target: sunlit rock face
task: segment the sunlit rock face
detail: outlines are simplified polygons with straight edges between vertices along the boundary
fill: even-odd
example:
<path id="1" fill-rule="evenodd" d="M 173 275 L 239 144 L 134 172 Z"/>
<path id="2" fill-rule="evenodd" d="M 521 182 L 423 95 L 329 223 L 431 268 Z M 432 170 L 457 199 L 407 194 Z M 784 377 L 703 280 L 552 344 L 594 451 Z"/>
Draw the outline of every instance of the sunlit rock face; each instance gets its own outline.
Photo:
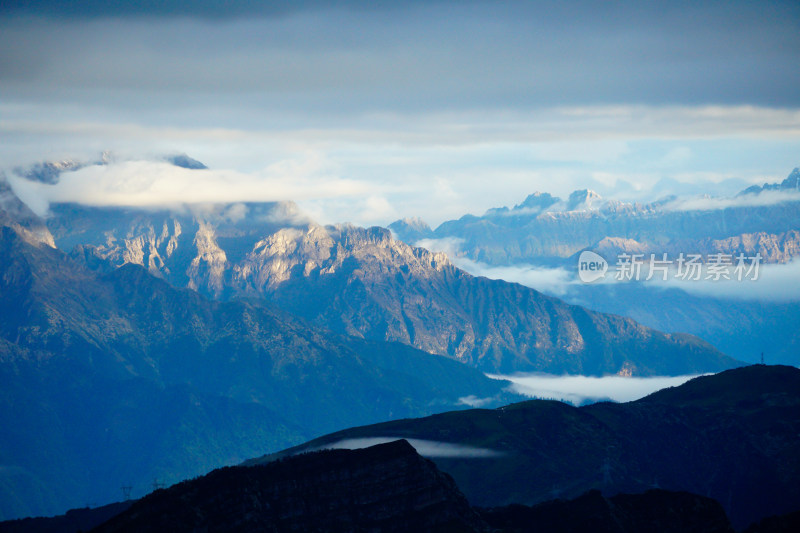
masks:
<path id="1" fill-rule="evenodd" d="M 474 368 L 397 343 L 379 343 L 340 335 L 296 317 L 263 301 L 211 300 L 187 288 L 178 289 L 134 263 L 111 268 L 84 246 L 71 255 L 40 243 L 33 243 L 9 226 L 0 226 L 0 427 L 6 428 L 0 447 L 0 519 L 51 515 L 89 502 L 105 503 L 118 496 L 120 483 L 131 485 L 140 496 L 156 477 L 169 484 L 204 473 L 210 469 L 289 446 L 325 432 L 395 418 L 406 418 L 466 407 L 460 399 L 472 395 L 500 405 L 520 398 L 503 390 L 508 384 L 485 376 Z"/>
<path id="2" fill-rule="evenodd" d="M 79 245 L 82 258 L 96 268 L 112 269 L 127 263 L 139 264 L 178 287 L 189 288 L 214 299 L 265 299 L 301 317 L 331 330 L 372 340 L 397 341 L 492 372 L 543 371 L 559 373 L 649 375 L 717 371 L 737 364 L 695 337 L 661 334 L 622 317 L 592 312 L 519 285 L 472 276 L 454 267 L 446 255 L 414 247 L 394 238 L 390 230 L 347 225 L 321 226 L 310 220 L 293 203 L 242 203 L 180 206 L 169 209 L 96 208 L 67 204 L 54 205 L 48 224 L 60 249 L 70 250 Z"/>
<path id="3" fill-rule="evenodd" d="M 0 171 L 0 226 L 8 226 L 12 228 L 30 244 L 41 244 L 52 247 L 56 246 L 52 235 L 43 221 L 30 210 L 15 194 L 4 174 Z"/>

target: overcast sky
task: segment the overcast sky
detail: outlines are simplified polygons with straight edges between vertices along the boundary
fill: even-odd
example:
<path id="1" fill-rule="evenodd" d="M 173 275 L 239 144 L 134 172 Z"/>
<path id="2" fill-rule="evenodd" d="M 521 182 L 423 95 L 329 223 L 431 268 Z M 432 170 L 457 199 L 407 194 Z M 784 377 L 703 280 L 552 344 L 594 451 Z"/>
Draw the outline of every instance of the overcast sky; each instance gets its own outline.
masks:
<path id="1" fill-rule="evenodd" d="M 102 150 L 112 150 L 121 161 L 184 151 L 213 169 L 202 177 L 129 161 L 71 181 L 72 190 L 42 191 L 52 199 L 81 198 L 94 183 L 93 201 L 123 202 L 127 191 L 139 201 L 174 201 L 190 187 L 199 199 L 230 198 L 295 199 L 321 222 L 350 221 L 362 224 L 386 224 L 402 216 L 420 216 L 434 225 L 467 212 L 518 203 L 536 189 L 565 196 L 573 189 L 591 187 L 608 196 L 635 197 L 708 188 L 714 194 L 734 192 L 744 183 L 782 180 L 800 161 L 800 8 L 799 2 L 448 2 L 341 1 L 337 2 L 115 1 L 58 2 L 5 0 L 0 8 L 0 167 L 7 169 L 50 158 L 95 158 Z M 138 170 L 149 173 L 146 179 L 131 177 Z"/>

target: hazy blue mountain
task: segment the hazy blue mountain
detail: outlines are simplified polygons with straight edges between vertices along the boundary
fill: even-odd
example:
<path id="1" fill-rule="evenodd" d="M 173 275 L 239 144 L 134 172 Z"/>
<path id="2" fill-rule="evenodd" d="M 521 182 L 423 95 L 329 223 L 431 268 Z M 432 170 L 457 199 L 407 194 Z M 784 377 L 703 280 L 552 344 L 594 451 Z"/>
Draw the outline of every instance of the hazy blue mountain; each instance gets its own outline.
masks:
<path id="1" fill-rule="evenodd" d="M 419 218 L 404 218 L 393 223 L 388 228 L 395 233 L 404 236 L 405 242 L 413 243 L 423 239 L 431 238 L 434 236 L 433 231 L 428 224 Z"/>
<path id="2" fill-rule="evenodd" d="M 770 184 L 766 183 L 760 186 L 756 185 L 749 187 L 740 192 L 739 196 L 754 194 L 756 195 L 766 191 L 800 191 L 800 168 L 795 168 L 786 179 L 779 184 L 777 183 Z"/>
<path id="3" fill-rule="evenodd" d="M 30 242 L 10 227 L 1 227 L 0 238 L 0 424 L 4 429 L 0 447 L 0 516 L 7 518 L 55 513 L 90 502 L 98 505 L 119 498 L 121 485 L 132 485 L 139 495 L 156 479 L 170 483 L 335 429 L 363 423 L 432 413 L 464 406 L 459 399 L 473 395 L 499 403 L 509 396 L 501 391 L 506 383 L 489 379 L 470 367 L 404 346 L 341 336 L 310 324 L 262 302 L 214 302 L 191 290 L 175 288 L 133 264 L 104 273 L 90 270 L 81 262 L 45 244 Z"/>
<path id="4" fill-rule="evenodd" d="M 74 160 L 68 159 L 60 161 L 49 161 L 37 163 L 27 167 L 19 167 L 14 169 L 15 174 L 31 181 L 35 181 L 48 184 L 53 184 L 58 183 L 61 173 L 78 170 L 86 166 L 86 163 Z"/>
<path id="5" fill-rule="evenodd" d="M 460 251 L 465 257 L 492 265 L 529 264 L 547 264 L 570 257 L 583 249 L 594 248 L 606 238 L 634 241 L 651 253 L 733 253 L 744 252 L 751 256 L 758 252 L 770 262 L 785 262 L 800 255 L 800 201 L 796 195 L 780 193 L 797 193 L 800 176 L 800 169 L 796 169 L 782 183 L 751 188 L 744 192 L 752 196 L 763 190 L 779 194 L 767 202 L 744 204 L 742 195 L 730 201 L 709 198 L 681 199 L 673 197 L 650 203 L 629 203 L 612 200 L 605 201 L 592 191 L 574 191 L 566 202 L 545 193 L 535 193 L 513 208 L 491 208 L 482 216 L 466 215 L 459 219 L 444 222 L 425 238 L 458 239 Z M 399 239 L 412 243 L 418 240 L 418 235 L 398 224 L 392 226 Z"/>
<path id="6" fill-rule="evenodd" d="M 309 449 L 355 446 L 403 437 L 429 455 L 441 470 L 450 474 L 473 505 L 496 506 L 518 503 L 531 505 L 558 497 L 570 499 L 596 488 L 605 494 L 638 493 L 654 487 L 703 495 L 719 501 L 738 530 L 764 517 L 798 511 L 800 505 L 800 391 L 800 370 L 794 367 L 754 365 L 694 379 L 681 386 L 659 391 L 638 401 L 620 404 L 599 403 L 577 408 L 560 402 L 533 400 L 492 410 L 480 409 L 442 414 L 420 419 L 389 422 L 334 433 L 279 454 L 247 463 L 255 464 Z M 455 451 L 448 456 L 442 449 Z"/>
<path id="7" fill-rule="evenodd" d="M 679 289 L 661 289 L 647 283 L 587 284 L 575 287 L 564 297 L 570 301 L 598 311 L 629 317 L 646 326 L 665 332 L 684 332 L 699 336 L 727 354 L 739 360 L 757 363 L 763 353 L 767 362 L 800 366 L 800 330 L 797 326 L 800 315 L 800 301 L 741 300 L 691 294 Z"/>
<path id="8" fill-rule="evenodd" d="M 175 154 L 165 157 L 166 161 L 176 166 L 187 169 L 194 170 L 203 170 L 208 168 L 205 164 L 185 154 Z"/>
<path id="9" fill-rule="evenodd" d="M 292 203 L 188 206 L 182 211 L 93 208 L 69 204 L 54 205 L 47 223 L 60 249 L 73 250 L 96 268 L 111 268 L 128 263 L 139 264 L 176 286 L 191 288 L 215 299 L 262 298 L 298 316 L 334 331 L 373 340 L 402 342 L 431 353 L 445 355 L 487 371 L 508 372 L 520 370 L 592 374 L 621 373 L 641 375 L 710 372 L 738 365 L 702 340 L 686 335 L 668 335 L 645 328 L 629 319 L 588 311 L 519 285 L 472 276 L 454 267 L 446 256 L 410 246 L 393 238 L 388 230 L 341 225 L 323 227 L 310 222 Z"/>
<path id="10" fill-rule="evenodd" d="M 89 166 L 98 165 L 106 165 L 115 160 L 115 155 L 111 152 L 106 151 L 101 154 L 99 158 L 89 161 L 73 159 L 67 159 L 56 161 L 42 161 L 25 167 L 21 166 L 13 169 L 13 173 L 20 178 L 51 185 L 58 183 L 63 172 L 73 172 Z M 183 153 L 162 156 L 162 160 L 178 167 L 192 170 L 207 169 L 208 167 L 201 162 Z"/>
<path id="11" fill-rule="evenodd" d="M 673 260 L 681 254 L 723 254 L 753 256 L 760 253 L 762 265 L 787 264 L 800 257 L 800 202 L 797 195 L 800 169 L 795 169 L 783 182 L 750 187 L 732 199 L 694 199 L 695 207 L 676 209 L 682 200 L 673 197 L 649 204 L 629 204 L 611 200 L 579 210 L 571 210 L 567 203 L 548 194 L 534 193 L 513 208 L 490 209 L 481 217 L 467 215 L 458 220 L 445 222 L 428 235 L 426 239 L 445 239 L 458 247 L 457 255 L 490 267 L 509 266 L 523 270 L 535 265 L 550 268 L 557 267 L 576 274 L 579 253 L 586 249 L 599 253 L 613 265 L 620 254 L 666 254 Z M 619 284 L 577 284 L 542 289 L 568 301 L 597 311 L 625 316 L 654 329 L 672 333 L 681 332 L 699 336 L 733 358 L 757 363 L 763 351 L 768 361 L 799 365 L 800 330 L 795 326 L 800 316 L 800 302 L 775 299 L 766 294 L 759 299 L 742 299 L 695 295 L 678 289 L 665 289 L 655 282 Z M 415 243 L 417 236 L 393 225 L 397 237 Z M 575 199 L 586 197 L 587 191 L 576 194 Z"/>

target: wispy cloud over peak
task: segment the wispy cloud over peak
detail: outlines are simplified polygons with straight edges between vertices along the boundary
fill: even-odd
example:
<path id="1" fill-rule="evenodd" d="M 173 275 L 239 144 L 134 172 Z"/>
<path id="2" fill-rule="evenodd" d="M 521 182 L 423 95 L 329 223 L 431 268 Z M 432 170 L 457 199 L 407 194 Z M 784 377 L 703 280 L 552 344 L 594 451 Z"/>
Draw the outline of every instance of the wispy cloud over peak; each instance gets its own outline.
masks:
<path id="1" fill-rule="evenodd" d="M 504 456 L 503 452 L 492 449 L 461 444 L 412 438 L 405 438 L 420 455 L 431 458 L 490 458 Z M 324 445 L 318 449 L 357 449 L 395 441 L 402 437 L 366 437 L 364 438 L 351 438 Z"/>

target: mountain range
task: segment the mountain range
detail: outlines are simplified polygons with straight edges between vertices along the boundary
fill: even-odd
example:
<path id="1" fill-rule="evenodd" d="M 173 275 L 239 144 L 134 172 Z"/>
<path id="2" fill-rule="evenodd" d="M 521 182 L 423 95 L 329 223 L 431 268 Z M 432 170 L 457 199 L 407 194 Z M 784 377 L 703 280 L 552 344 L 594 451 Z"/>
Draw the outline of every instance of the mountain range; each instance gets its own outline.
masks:
<path id="1" fill-rule="evenodd" d="M 275 450 L 322 433 L 350 425 L 466 407 L 460 399 L 474 395 L 496 404 L 514 395 L 503 392 L 505 382 L 489 379 L 470 367 L 402 345 L 346 337 L 315 326 L 260 301 L 214 302 L 191 290 L 175 288 L 133 264 L 103 274 L 86 268 L 81 262 L 46 244 L 31 242 L 7 226 L 0 229 L 0 382 L 0 423 L 4 429 L 0 450 L 0 515 L 6 518 L 51 513 L 90 502 L 104 503 L 116 497 L 122 485 L 133 485 L 139 493 L 155 479 L 172 483 L 271 449 Z"/>
<path id="2" fill-rule="evenodd" d="M 0 447 L 0 516 L 6 518 L 53 513 L 88 502 L 109 503 L 124 485 L 140 493 L 150 484 L 172 483 L 346 427 L 462 409 L 472 402 L 495 407 L 521 398 L 506 390 L 507 382 L 487 378 L 482 372 L 540 371 L 594 375 L 615 374 L 644 376 L 716 372 L 742 365 L 695 336 L 655 331 L 625 317 L 592 311 L 517 284 L 473 276 L 455 267 L 446 255 L 416 248 L 394 238 L 388 229 L 317 225 L 290 203 L 246 203 L 137 208 L 53 204 L 45 219 L 32 213 L 0 178 L 0 421 L 6 429 Z M 78 166 L 65 164 L 17 175 L 49 183 Z M 171 162 L 192 169 L 203 165 L 187 157 Z M 572 199 L 588 207 L 593 197 Z"/>
<path id="3" fill-rule="evenodd" d="M 262 299 L 326 329 L 366 339 L 401 342 L 434 354 L 447 356 L 489 372 L 537 371 L 590 374 L 673 375 L 722 370 L 738 364 L 702 341 L 689 335 L 664 335 L 625 318 L 588 311 L 517 284 L 472 276 L 452 265 L 446 255 L 415 248 L 393 238 L 387 229 L 345 225 L 321 226 L 309 221 L 292 203 L 243 204 L 184 207 L 184 211 L 86 207 L 73 204 L 54 204 L 47 225 L 59 249 L 70 250 L 94 268 L 110 270 L 126 264 L 138 264 L 177 287 L 189 287 L 214 300 Z"/>
<path id="4" fill-rule="evenodd" d="M 476 273 L 494 271 L 508 279 L 530 279 L 526 273 L 552 270 L 548 279 L 560 279 L 557 284 L 533 280 L 536 288 L 572 303 L 602 312 L 622 315 L 659 331 L 688 333 L 699 336 L 733 358 L 756 363 L 764 353 L 768 361 L 797 366 L 800 331 L 794 325 L 800 315 L 800 302 L 796 293 L 781 288 L 799 282 L 797 262 L 800 252 L 800 197 L 797 192 L 800 169 L 795 169 L 783 182 L 749 187 L 733 198 L 666 199 L 648 204 L 625 203 L 613 200 L 605 201 L 589 191 L 578 191 L 565 202 L 546 193 L 535 193 L 513 208 L 490 209 L 481 217 L 469 215 L 442 224 L 434 231 L 421 219 L 402 219 L 389 226 L 397 238 L 436 249 L 445 248 L 455 263 Z M 588 249 L 604 257 L 612 269 L 621 254 L 641 254 L 645 258 L 666 254 L 673 261 L 682 254 L 696 254 L 704 261 L 714 254 L 751 257 L 759 255 L 760 279 L 709 286 L 700 292 L 693 282 L 662 285 L 659 281 L 585 284 L 577 281 L 578 254 Z M 783 277 L 775 280 L 778 271 Z"/>
<path id="5" fill-rule="evenodd" d="M 574 191 L 566 201 L 546 193 L 536 192 L 514 207 L 490 208 L 482 216 L 466 215 L 457 220 L 446 221 L 433 230 L 420 219 L 402 219 L 388 225 L 399 239 L 414 243 L 422 239 L 456 239 L 461 255 L 490 265 L 533 264 L 558 264 L 585 249 L 605 248 L 609 258 L 619 252 L 633 250 L 644 253 L 697 253 L 705 256 L 715 253 L 761 255 L 766 262 L 787 262 L 800 255 L 800 197 L 797 192 L 800 169 L 796 169 L 781 183 L 749 187 L 733 199 L 708 198 L 683 199 L 670 196 L 648 204 L 603 199 L 593 190 Z"/>

